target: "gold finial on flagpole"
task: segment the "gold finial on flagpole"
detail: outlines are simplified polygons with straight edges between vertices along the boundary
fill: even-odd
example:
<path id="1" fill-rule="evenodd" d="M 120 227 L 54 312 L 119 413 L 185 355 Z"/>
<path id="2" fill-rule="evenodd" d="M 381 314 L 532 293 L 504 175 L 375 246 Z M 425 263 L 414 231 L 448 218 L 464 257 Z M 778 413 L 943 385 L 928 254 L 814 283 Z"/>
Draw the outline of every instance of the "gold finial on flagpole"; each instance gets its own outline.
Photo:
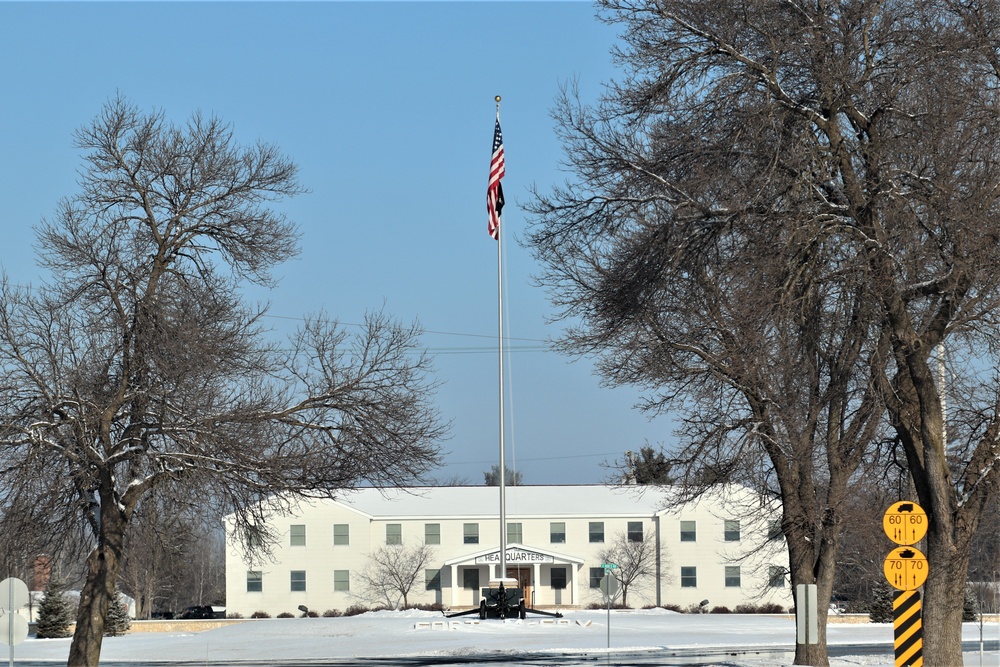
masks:
<path id="1" fill-rule="evenodd" d="M 497 95 L 495 98 L 496 103 L 500 103 L 501 99 L 501 96 Z"/>

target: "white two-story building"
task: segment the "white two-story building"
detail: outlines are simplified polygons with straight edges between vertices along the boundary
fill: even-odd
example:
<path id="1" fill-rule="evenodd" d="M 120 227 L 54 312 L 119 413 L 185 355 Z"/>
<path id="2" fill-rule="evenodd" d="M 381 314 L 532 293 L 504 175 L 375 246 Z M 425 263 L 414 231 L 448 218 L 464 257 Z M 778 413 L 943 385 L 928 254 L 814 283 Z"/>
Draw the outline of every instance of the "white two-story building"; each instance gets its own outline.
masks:
<path id="1" fill-rule="evenodd" d="M 667 508 L 669 488 L 584 486 L 515 486 L 506 488 L 507 572 L 500 572 L 498 487 L 474 486 L 426 487 L 386 490 L 364 488 L 346 492 L 336 500 L 300 501 L 289 513 L 270 517 L 270 526 L 279 538 L 267 557 L 249 558 L 233 535 L 231 519 L 227 519 L 227 611 L 248 616 L 257 611 L 295 613 L 301 605 L 318 612 L 380 601 L 366 598 L 359 576 L 368 565 L 369 555 L 386 546 L 429 545 L 433 554 L 409 596 L 409 603 L 439 603 L 451 609 L 478 605 L 482 589 L 490 579 L 505 576 L 519 580 L 529 606 L 582 607 L 601 600 L 599 584 L 609 549 L 616 546 L 642 547 L 650 574 L 635 581 L 628 591 L 628 605 L 634 608 L 650 605 L 696 606 L 706 600 L 711 607 L 767 602 L 790 606 L 786 549 L 773 531 L 778 515 L 745 488 L 726 487 L 693 502 Z"/>

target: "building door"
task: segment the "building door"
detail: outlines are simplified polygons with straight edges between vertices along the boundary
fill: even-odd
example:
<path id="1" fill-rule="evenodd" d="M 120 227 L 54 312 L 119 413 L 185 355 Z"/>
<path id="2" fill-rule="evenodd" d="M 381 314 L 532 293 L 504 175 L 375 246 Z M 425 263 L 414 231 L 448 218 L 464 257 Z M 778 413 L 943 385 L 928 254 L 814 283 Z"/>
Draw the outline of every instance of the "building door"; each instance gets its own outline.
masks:
<path id="1" fill-rule="evenodd" d="M 506 577 L 518 580 L 518 587 L 522 589 L 526 606 L 533 606 L 532 587 L 532 574 L 533 568 L 530 566 L 513 566 L 507 568 Z"/>

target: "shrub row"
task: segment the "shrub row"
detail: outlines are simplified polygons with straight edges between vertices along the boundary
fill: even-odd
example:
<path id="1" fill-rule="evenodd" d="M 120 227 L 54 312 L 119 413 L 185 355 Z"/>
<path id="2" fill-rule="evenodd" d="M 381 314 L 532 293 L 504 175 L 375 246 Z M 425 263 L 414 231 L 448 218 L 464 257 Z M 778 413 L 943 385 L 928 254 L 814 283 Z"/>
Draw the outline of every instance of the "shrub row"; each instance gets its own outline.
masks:
<path id="1" fill-rule="evenodd" d="M 587 605 L 587 609 L 607 609 L 609 604 L 605 603 L 594 602 Z M 627 609 L 631 609 L 631 607 L 626 606 L 620 603 L 615 602 L 610 605 L 610 608 L 618 610 Z"/>
<path id="2" fill-rule="evenodd" d="M 322 613 L 322 617 L 328 618 L 356 616 L 371 611 L 377 611 L 386 610 L 384 606 L 369 607 L 363 604 L 353 604 L 344 611 L 336 609 L 328 609 Z M 403 608 L 438 612 L 443 610 L 441 603 L 421 604 L 409 605 Z M 264 611 L 255 611 L 249 618 L 256 619 L 264 619 L 271 618 L 271 615 Z M 315 618 L 321 616 L 318 612 L 310 610 L 301 614 L 300 618 L 310 617 Z M 277 618 L 294 618 L 295 614 L 287 612 L 278 613 Z M 229 614 L 229 618 L 242 618 L 241 614 Z"/>
<path id="3" fill-rule="evenodd" d="M 725 606 L 715 606 L 707 613 L 720 614 L 736 613 L 741 614 L 783 614 L 786 610 L 780 605 L 772 603 L 763 603 L 758 605 L 750 604 L 742 604 L 731 610 Z M 666 604 L 659 607 L 655 605 L 645 605 L 643 609 L 650 609 L 661 608 L 679 613 L 705 613 L 701 605 L 693 604 L 685 608 L 675 604 Z M 608 604 L 595 602 L 587 605 L 587 609 L 606 609 Z M 613 603 L 610 609 L 632 609 L 619 603 Z"/>
<path id="4" fill-rule="evenodd" d="M 740 604 L 733 609 L 720 605 L 712 607 L 708 612 L 714 614 L 781 614 L 786 613 L 786 609 L 779 604 L 771 603 L 757 604 Z M 385 611 L 386 607 L 378 606 L 371 608 L 363 604 L 355 604 L 342 611 L 335 609 L 328 609 L 322 613 L 322 617 L 328 618 L 359 615 L 371 611 Z M 655 605 L 645 605 L 643 609 L 650 609 L 661 608 L 679 613 L 703 613 L 703 609 L 698 605 L 693 604 L 685 608 L 675 604 L 666 604 L 659 607 Z M 443 611 L 443 606 L 438 603 L 409 605 L 403 609 L 414 609 L 426 611 Z M 249 617 L 255 619 L 262 619 L 271 618 L 271 615 L 263 611 L 256 611 Z M 591 602 L 586 608 L 591 610 L 606 609 L 606 603 Z M 613 603 L 610 609 L 621 610 L 632 608 L 618 603 Z M 315 618 L 320 616 L 319 612 L 309 611 L 299 616 Z M 277 618 L 295 618 L 294 614 L 287 612 L 278 613 Z M 229 618 L 243 618 L 238 614 L 231 614 Z"/>
<path id="5" fill-rule="evenodd" d="M 732 610 L 725 606 L 716 606 L 711 609 L 709 613 L 718 614 L 726 614 L 730 613 L 745 614 L 783 614 L 787 612 L 784 607 L 778 604 L 772 603 L 763 603 L 759 605 L 749 604 L 744 604 L 738 605 Z"/>

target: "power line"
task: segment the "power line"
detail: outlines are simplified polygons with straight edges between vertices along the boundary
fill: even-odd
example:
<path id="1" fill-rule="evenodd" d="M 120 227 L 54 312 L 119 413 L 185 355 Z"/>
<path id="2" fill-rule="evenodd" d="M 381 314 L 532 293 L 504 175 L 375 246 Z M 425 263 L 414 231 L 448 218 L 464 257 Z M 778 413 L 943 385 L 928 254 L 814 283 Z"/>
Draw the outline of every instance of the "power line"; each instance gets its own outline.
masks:
<path id="1" fill-rule="evenodd" d="M 461 354 L 467 354 L 496 353 L 496 347 L 469 347 L 465 348 L 449 347 L 427 347 L 422 350 L 431 353 L 444 355 Z M 547 346 L 504 346 L 505 352 L 552 352 L 551 348 Z"/>
<path id="2" fill-rule="evenodd" d="M 519 457 L 519 461 L 523 462 L 532 461 L 567 460 L 574 459 L 593 458 L 611 456 L 618 456 L 622 452 L 606 452 L 608 453 L 585 454 L 548 457 L 533 457 L 529 458 Z M 492 460 L 479 460 L 475 461 L 445 461 L 444 466 L 455 465 L 481 465 L 487 463 L 496 463 Z"/>
<path id="3" fill-rule="evenodd" d="M 422 333 L 427 334 L 490 339 L 495 340 L 497 334 L 480 334 L 431 330 L 422 329 Z M 309 318 L 298 316 L 290 316 L 282 315 L 266 314 L 262 316 L 268 318 L 300 322 L 304 322 L 314 318 Z M 536 343 L 542 344 L 547 346 L 549 341 L 542 339 L 519 337 L 505 337 L 504 341 L 518 341 Z M 364 325 L 360 323 L 346 322 L 334 319 L 324 319 L 318 321 L 323 321 L 329 323 L 335 322 L 341 325 L 362 328 Z"/>
<path id="4" fill-rule="evenodd" d="M 419 353 L 431 353 L 439 355 L 454 355 L 496 353 L 496 346 L 461 347 L 451 346 L 429 346 L 420 349 Z M 505 345 L 505 350 L 509 352 L 553 352 L 550 342 L 543 339 L 520 337 L 505 337 L 503 342 L 512 341 L 527 343 L 534 343 L 534 345 Z M 364 328 L 365 324 L 341 321 L 334 318 L 309 318 L 302 316 L 291 316 L 266 313 L 260 317 L 304 323 L 308 321 L 321 321 L 347 327 Z M 432 330 L 421 329 L 421 335 L 427 334 L 496 340 L 496 334 L 481 334 Z M 35 286 L 16 283 L 8 283 L 12 286 L 31 291 L 35 290 Z"/>
<path id="5" fill-rule="evenodd" d="M 496 346 L 459 347 L 454 346 L 430 346 L 421 348 L 421 352 L 439 355 L 456 355 L 496 353 Z M 534 345 L 505 345 L 504 350 L 510 352 L 553 352 L 550 342 L 542 339 L 519 337 L 505 337 L 504 342 L 512 341 L 528 343 L 534 343 Z M 496 334 L 480 334 L 431 330 L 421 330 L 422 334 L 427 334 L 496 340 Z M 299 322 L 307 322 L 310 318 L 295 316 L 265 314 L 261 317 Z M 322 319 L 321 321 L 347 327 L 363 328 L 365 324 L 350 322 L 346 322 L 334 319 Z"/>

